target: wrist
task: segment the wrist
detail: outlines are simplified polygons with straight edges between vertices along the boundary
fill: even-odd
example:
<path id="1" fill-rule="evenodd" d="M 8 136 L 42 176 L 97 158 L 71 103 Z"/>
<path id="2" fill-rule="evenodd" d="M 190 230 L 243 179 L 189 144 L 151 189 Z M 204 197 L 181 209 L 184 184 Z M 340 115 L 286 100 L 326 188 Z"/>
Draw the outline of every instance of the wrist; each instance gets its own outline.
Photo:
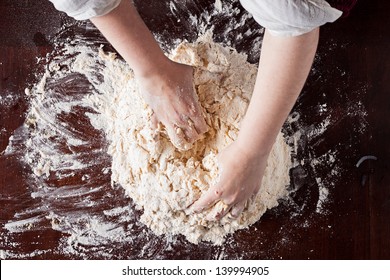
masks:
<path id="1" fill-rule="evenodd" d="M 168 91 L 175 92 L 177 91 L 177 87 L 179 87 L 186 91 L 190 92 L 193 88 L 192 89 L 193 81 L 193 70 L 191 66 L 186 65 L 175 62 L 165 57 L 167 59 L 159 63 L 158 62 L 155 66 L 148 70 L 145 68 L 140 72 L 134 72 L 137 78 L 143 86 L 158 88 L 158 89 L 148 93 L 154 95 L 162 95 Z"/>
<path id="2" fill-rule="evenodd" d="M 251 140 L 247 141 L 247 139 L 238 137 L 236 141 L 234 143 L 235 149 L 237 152 L 237 158 L 246 162 L 251 162 L 251 163 L 256 165 L 260 165 L 267 159 L 271 149 L 267 149 L 259 148 L 250 141 Z"/>
<path id="3" fill-rule="evenodd" d="M 263 117 L 257 112 L 253 113 L 248 110 L 246 115 L 241 124 L 241 127 L 236 141 L 239 146 L 245 151 L 254 157 L 259 158 L 269 157 L 268 156 L 271 151 L 277 136 L 280 130 L 278 125 L 273 121 Z"/>
<path id="4" fill-rule="evenodd" d="M 143 61 L 143 63 L 132 65 L 133 70 L 135 75 L 138 79 L 144 79 L 142 80 L 149 79 L 158 78 L 164 76 L 164 74 L 170 66 L 171 62 L 163 53 L 162 56 L 160 56 L 156 58 L 150 58 L 147 62 Z"/>

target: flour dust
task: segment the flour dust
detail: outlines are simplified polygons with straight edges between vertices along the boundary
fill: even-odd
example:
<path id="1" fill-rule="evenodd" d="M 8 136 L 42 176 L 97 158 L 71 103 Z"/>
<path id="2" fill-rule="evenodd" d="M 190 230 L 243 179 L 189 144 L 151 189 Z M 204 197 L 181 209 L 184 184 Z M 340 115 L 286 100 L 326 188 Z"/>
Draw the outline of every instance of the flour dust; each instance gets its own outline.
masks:
<path id="1" fill-rule="evenodd" d="M 43 258 L 47 255 L 71 258 L 107 258 L 154 259 L 185 256 L 214 259 L 243 259 L 253 257 L 254 252 L 250 249 L 254 242 L 269 249 L 266 254 L 271 254 L 281 247 L 293 245 L 293 230 L 282 224 L 269 240 L 257 224 L 234 234 L 227 235 L 222 246 L 215 246 L 201 241 L 203 234 L 197 235 L 191 242 L 200 242 L 197 246 L 187 242 L 183 236 L 169 234 L 159 237 L 144 224 L 148 222 L 141 210 L 136 207 L 137 202 L 129 198 L 130 191 L 115 183 L 129 179 L 113 165 L 113 147 L 107 139 L 108 119 L 101 118 L 103 109 L 116 110 L 103 105 L 115 101 L 118 86 L 123 91 L 132 77 L 132 73 L 123 61 L 108 51 L 104 40 L 76 34 L 72 40 L 67 38 L 68 32 L 65 28 L 56 43 L 55 50 L 45 58 L 41 58 L 40 63 L 47 64 L 45 73 L 37 73 L 38 83 L 28 88 L 24 93 L 30 101 L 30 108 L 25 125 L 16 130 L 2 156 L 18 159 L 29 172 L 25 179 L 28 184 L 24 194 L 29 197 L 30 203 L 21 207 L 4 226 L 6 233 L 2 234 L 0 258 Z M 343 167 L 339 158 L 341 143 L 316 150 L 323 145 L 321 141 L 340 120 L 357 119 L 361 125 L 353 128 L 356 133 L 364 133 L 366 124 L 364 107 L 361 103 L 350 100 L 348 113 L 340 119 L 325 97 L 318 101 L 315 111 L 319 117 L 315 120 L 307 121 L 298 105 L 284 125 L 283 132 L 292 150 L 293 167 L 290 172 L 292 184 L 288 190 L 289 196 L 282 192 L 278 196 L 280 205 L 270 211 L 271 215 L 282 213 L 297 221 L 296 227 L 310 227 L 315 219 L 328 213 L 334 186 L 343 175 Z M 234 5 L 233 1 L 220 1 L 216 0 L 209 10 L 197 13 L 195 6 L 187 10 L 177 1 L 171 1 L 167 7 L 172 14 L 176 14 L 187 27 L 200 27 L 192 35 L 192 39 L 197 38 L 207 30 L 214 29 L 214 40 L 222 42 L 225 47 L 244 48 L 236 42 L 251 40 L 251 46 L 246 53 L 247 59 L 253 62 L 258 59 L 262 30 L 253 24 L 250 16 Z M 22 242 L 17 235 L 34 233 L 38 236 L 46 231 L 55 231 L 61 234 L 60 240 L 54 249 L 47 249 L 43 246 L 37 249 L 21 251 Z M 179 39 L 163 40 L 167 37 L 163 33 L 157 36 L 165 47 L 170 49 L 179 45 Z M 12 96 L 8 94 L 1 97 L 0 106 L 7 106 L 12 100 Z M 124 79 L 112 84 L 113 79 L 108 78 L 118 71 L 127 74 L 120 76 Z M 95 32 L 93 27 L 87 23 L 76 28 Z M 226 20 L 235 18 L 224 27 L 218 26 L 218 19 Z M 303 220 L 299 218 L 307 212 L 313 213 Z M 216 240 L 208 237 L 204 238 L 221 244 L 223 239 Z M 244 95 L 246 101 L 250 98 L 249 88 Z M 190 13 L 190 17 L 179 17 L 180 13 Z M 250 236 L 254 238 L 236 238 L 236 236 Z M 115 92 L 111 97 L 103 92 Z M 243 20 L 235 19 L 243 13 Z M 224 33 L 218 32 L 218 28 L 223 29 Z"/>

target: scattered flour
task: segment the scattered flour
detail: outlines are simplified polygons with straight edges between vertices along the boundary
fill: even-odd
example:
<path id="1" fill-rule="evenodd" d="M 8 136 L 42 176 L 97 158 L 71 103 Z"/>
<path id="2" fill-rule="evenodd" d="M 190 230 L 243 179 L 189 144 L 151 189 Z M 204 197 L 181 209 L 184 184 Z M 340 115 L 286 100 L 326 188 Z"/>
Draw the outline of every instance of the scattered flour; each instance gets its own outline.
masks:
<path id="1" fill-rule="evenodd" d="M 201 140 L 197 141 L 189 151 L 180 151 L 171 144 L 164 130 L 160 130 L 158 139 L 150 125 L 151 111 L 138 93 L 138 86 L 131 69 L 113 53 L 105 53 L 102 49 L 96 50 L 86 46 L 66 46 L 63 55 L 71 57 L 64 68 L 64 60 L 50 62 L 46 72 L 36 86 L 25 92 L 32 96 L 31 107 L 26 123 L 32 129 L 30 139 L 26 141 L 27 151 L 25 158 L 37 176 L 64 178 L 75 176 L 78 170 L 84 170 L 93 166 L 89 152 L 102 152 L 88 149 L 90 139 L 73 128 L 89 120 L 94 127 L 104 131 L 109 144 L 107 151 L 112 158 L 111 181 L 123 187 L 139 209 L 143 211 L 141 222 L 151 228 L 154 233 L 171 235 L 182 234 L 191 242 L 208 241 L 220 245 L 227 234 L 245 228 L 259 220 L 265 211 L 278 205 L 278 200 L 287 197 L 291 164 L 290 149 L 280 133 L 270 156 L 260 191 L 236 221 L 228 215 L 220 221 L 210 221 L 206 219 L 210 212 L 218 212 L 227 205 L 219 201 L 214 208 L 199 214 L 186 214 L 187 208 L 218 180 L 218 169 L 216 155 L 236 139 L 240 124 L 251 97 L 257 71 L 256 66 L 248 63 L 245 55 L 238 54 L 235 50 L 213 43 L 210 32 L 194 43 L 181 43 L 171 55 L 173 60 L 195 66 L 194 83 L 210 129 Z M 82 108 L 86 120 L 72 119 L 65 121 L 64 117 Z M 79 194 L 87 194 L 101 189 L 80 188 Z M 74 93 L 64 91 L 64 84 L 72 84 Z M 6 226 L 11 229 L 19 228 L 18 224 L 10 223 Z M 84 77 L 88 85 L 80 86 L 80 77 Z M 89 175 L 83 174 L 80 179 L 85 182 Z M 56 214 L 45 215 L 50 221 Z M 54 89 L 48 85 L 61 83 Z M 54 227 L 62 219 L 55 219 Z M 83 148 L 83 153 L 72 153 Z M 76 195 L 73 187 L 70 196 Z M 58 143 L 65 143 L 65 148 Z"/>
<path id="2" fill-rule="evenodd" d="M 99 63 L 106 65 L 103 69 L 104 82 L 102 83 L 93 78 L 95 58 L 87 55 L 79 55 L 74 62 L 73 71 L 84 74 L 101 94 L 90 95 L 86 99 L 99 114 L 88 114 L 94 126 L 104 130 L 110 145 L 107 152 L 112 156 L 112 181 L 123 186 L 139 208 L 143 210 L 141 221 L 148 226 L 157 234 L 184 234 L 190 242 L 197 243 L 203 239 L 220 245 L 226 235 L 256 222 L 266 210 L 278 205 L 278 200 L 287 195 L 286 187 L 289 183 L 289 170 L 291 166 L 290 150 L 280 133 L 270 158 L 261 190 L 238 219 L 234 220 L 227 216 L 220 221 L 207 221 L 208 212 L 186 215 L 186 209 L 218 180 L 217 154 L 236 139 L 240 122 L 245 113 L 253 88 L 256 75 L 256 67 L 246 62 L 246 57 L 229 48 L 213 43 L 210 34 L 202 37 L 195 44 L 185 43 L 178 46 L 171 58 L 176 61 L 196 66 L 194 81 L 200 102 L 206 113 L 206 121 L 210 128 L 203 139 L 198 141 L 189 151 L 179 151 L 170 142 L 163 130 L 156 141 L 155 133 L 150 126 L 150 110 L 139 95 L 137 84 L 130 69 L 122 61 L 115 59 L 114 53 L 106 54 L 100 50 Z M 211 211 L 220 211 L 225 205 L 220 201 Z"/>
<path id="3" fill-rule="evenodd" d="M 267 256 L 272 256 L 281 241 L 292 236 L 286 228 L 281 228 L 278 235 L 273 232 L 267 240 L 261 230 L 252 235 L 249 242 L 259 244 L 259 250 L 241 250 L 247 240 L 233 240 L 232 236 L 219 248 L 206 243 L 193 246 L 184 242 L 180 237 L 167 234 L 163 237 L 157 237 L 139 222 L 140 211 L 136 211 L 128 198 L 123 195 L 123 189 L 115 185 L 109 186 L 109 175 L 115 183 L 130 177 L 128 169 L 121 175 L 120 163 L 115 167 L 111 157 L 107 155 L 107 144 L 103 132 L 94 133 L 90 131 L 91 124 L 107 133 L 107 139 L 113 138 L 112 132 L 107 130 L 114 117 L 109 117 L 107 102 L 129 102 L 122 94 L 125 89 L 135 88 L 131 70 L 112 54 L 97 51 L 96 44 L 106 43 L 101 39 L 80 34 L 78 28 L 71 26 L 77 30 L 76 35 L 70 36 L 66 26 L 55 43 L 55 50 L 45 58 L 37 58 L 38 63 L 47 65 L 45 74 L 34 73 L 42 78 L 40 83 L 25 91 L 31 107 L 26 125 L 14 131 L 7 147 L 0 155 L 24 160 L 35 172 L 26 176 L 31 203 L 16 210 L 12 219 L 5 223 L 0 242 L 0 258 L 32 258 L 54 254 L 76 258 L 164 258 L 178 248 L 194 248 L 202 257 L 217 258 L 257 258 L 260 250 Z M 290 192 L 288 212 L 294 227 L 309 227 L 322 215 L 328 213 L 334 185 L 342 176 L 345 167 L 341 164 L 339 150 L 345 150 L 345 143 L 326 149 L 317 149 L 325 143 L 318 140 L 329 137 L 328 133 L 344 118 L 355 125 L 352 130 L 357 134 L 363 133 L 367 127 L 366 110 L 357 96 L 364 94 L 364 90 L 357 89 L 352 100 L 348 99 L 347 114 L 337 115 L 337 106 L 332 106 L 332 99 L 323 97 L 315 109 L 322 118 L 306 120 L 302 116 L 310 109 L 303 100 L 304 107 L 293 112 L 285 126 L 290 143 L 294 148 L 292 156 L 300 158 L 294 165 L 301 173 L 292 171 L 293 188 L 304 190 L 298 194 L 295 207 L 294 192 Z M 233 4 L 237 1 L 211 1 L 211 10 L 204 9 L 200 11 L 196 1 L 179 1 L 173 0 L 168 3 L 172 16 L 194 36 L 184 37 L 191 41 L 207 30 L 214 30 L 215 40 L 247 54 L 250 62 L 258 61 L 263 31 L 247 13 L 240 13 L 241 9 Z M 167 52 L 183 40 L 182 33 L 173 38 L 169 27 L 169 31 L 155 34 L 157 39 Z M 45 238 L 39 238 L 40 230 L 52 230 L 52 228 L 64 234 L 56 248 L 48 250 Z M 22 236 L 36 230 L 37 249 L 22 251 L 25 245 Z M 0 106 L 3 111 L 17 102 L 14 94 L 3 93 L 0 97 Z M 207 70 L 213 74 L 210 83 L 217 82 L 213 89 L 223 84 L 218 71 Z M 198 78 L 206 76 L 202 73 L 209 67 L 191 58 L 185 62 L 193 63 L 203 70 L 198 72 Z M 249 97 L 244 89 L 241 95 L 234 89 L 226 94 L 233 98 L 232 92 L 247 102 Z M 199 46 L 186 44 L 187 53 L 196 54 Z M 211 166 L 215 165 L 216 149 L 208 158 Z M 305 217 L 303 225 L 300 216 L 309 213 L 313 209 L 315 216 Z M 307 187 L 304 183 L 313 177 L 317 184 Z M 322 83 L 327 76 L 317 72 L 318 83 Z M 83 28 L 90 31 L 96 30 L 88 21 Z M 6 128 L 1 128 L 0 136 L 11 134 Z M 208 162 L 201 161 L 198 167 L 189 166 L 195 171 Z M 229 65 L 221 62 L 221 69 L 234 69 Z M 119 77 L 115 72 L 122 72 L 123 81 L 115 83 Z M 131 195 L 130 181 L 123 184 Z M 151 227 L 163 221 L 160 214 L 159 222 L 149 221 Z M 235 132 L 235 123 L 224 130 Z M 157 217 L 149 212 L 142 220 Z M 113 141 L 109 153 L 120 155 L 119 151 L 113 151 Z M 202 234 L 192 242 L 208 238 Z M 163 198 L 165 202 L 174 191 L 170 191 Z M 148 116 L 145 110 L 142 121 L 147 121 Z M 189 161 L 187 155 L 182 162 L 183 166 Z M 138 197 L 148 193 L 152 189 L 146 189 Z M 207 81 L 198 81 L 198 85 L 206 85 Z M 220 49 L 224 57 L 228 49 Z M 283 244 L 284 248 L 291 248 L 292 244 Z M 312 188 L 316 192 L 314 197 L 310 196 Z M 313 208 L 307 207 L 311 202 L 315 202 Z M 343 92 L 343 87 L 338 86 L 337 91 Z M 203 170 L 210 175 L 213 170 Z M 181 205 L 186 205 L 185 200 L 180 200 Z M 243 63 L 243 67 L 255 67 Z M 211 228 L 219 225 L 207 224 Z M 202 224 L 198 230 L 206 229 Z M 116 108 L 110 108 L 115 115 Z M 199 189 L 196 195 L 205 190 Z M 241 217 L 239 227 L 243 226 Z M 214 180 L 208 175 L 207 180 Z"/>

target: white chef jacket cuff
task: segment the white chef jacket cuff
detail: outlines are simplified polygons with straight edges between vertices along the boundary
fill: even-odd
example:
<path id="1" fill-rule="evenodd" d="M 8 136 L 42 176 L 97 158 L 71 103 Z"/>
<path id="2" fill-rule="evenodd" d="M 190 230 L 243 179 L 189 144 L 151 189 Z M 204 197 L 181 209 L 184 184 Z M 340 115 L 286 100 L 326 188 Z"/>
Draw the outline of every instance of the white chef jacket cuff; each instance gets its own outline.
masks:
<path id="1" fill-rule="evenodd" d="M 68 16 L 72 17 L 77 20 L 84 20 L 99 16 L 105 15 L 114 9 L 120 4 L 121 0 L 50 0 L 54 5 L 57 10 L 65 12 Z"/>
<path id="2" fill-rule="evenodd" d="M 253 15 L 254 19 L 262 26 L 266 28 L 272 35 L 288 37 L 301 35 L 310 31 L 329 22 L 333 22 L 339 18 L 342 14 L 342 12 L 332 7 L 324 0 L 240 0 L 241 3 L 246 10 Z"/>

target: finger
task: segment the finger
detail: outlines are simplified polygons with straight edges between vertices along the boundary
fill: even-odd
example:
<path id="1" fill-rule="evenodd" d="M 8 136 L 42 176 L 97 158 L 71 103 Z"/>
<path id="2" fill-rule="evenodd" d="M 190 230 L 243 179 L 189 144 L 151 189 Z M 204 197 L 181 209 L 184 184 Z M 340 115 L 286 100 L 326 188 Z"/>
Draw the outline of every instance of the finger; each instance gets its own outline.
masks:
<path id="1" fill-rule="evenodd" d="M 157 130 L 158 128 L 159 121 L 155 113 L 153 112 L 151 116 L 151 126 L 152 130 Z"/>
<path id="2" fill-rule="evenodd" d="M 193 121 L 187 117 L 185 117 L 186 119 L 186 124 L 187 124 L 183 129 L 185 136 L 186 137 L 188 142 L 191 143 L 195 142 L 200 137 L 196 129 L 195 128 Z"/>
<path id="3" fill-rule="evenodd" d="M 238 203 L 234 206 L 232 208 L 230 212 L 231 216 L 235 219 L 238 218 L 238 217 L 243 211 L 245 207 L 246 203 L 246 201 L 242 201 Z"/>
<path id="4" fill-rule="evenodd" d="M 208 131 L 209 128 L 206 122 L 204 116 L 203 118 L 202 114 L 198 114 L 193 117 L 192 116 L 192 120 L 194 124 L 194 126 L 199 135 L 200 135 Z"/>
<path id="5" fill-rule="evenodd" d="M 160 127 L 160 123 L 156 114 L 155 114 L 153 110 L 152 113 L 150 117 L 150 126 L 152 130 L 152 137 L 155 142 L 157 142 L 159 139 L 160 134 L 159 133 Z"/>
<path id="6" fill-rule="evenodd" d="M 187 113 L 190 117 L 193 122 L 194 126 L 198 133 L 198 134 L 202 134 L 206 132 L 208 130 L 208 126 L 203 116 L 201 107 L 199 103 L 198 98 L 195 99 L 197 100 L 189 105 L 189 109 Z M 194 88 L 194 92 L 195 94 L 195 90 Z"/>
<path id="7" fill-rule="evenodd" d="M 227 206 L 227 207 L 223 209 L 214 216 L 216 217 L 212 217 L 214 218 L 210 220 L 221 220 L 225 215 L 226 217 L 227 212 L 228 214 L 230 210 L 231 210 L 232 206 Z"/>
<path id="8" fill-rule="evenodd" d="M 182 114 L 176 113 L 174 128 L 175 134 L 181 138 L 184 138 L 184 142 L 182 144 L 176 145 L 180 150 L 187 150 L 191 148 L 193 142 L 195 142 L 199 137 L 198 133 L 197 132 L 193 127 L 192 121 L 186 116 Z"/>
<path id="9" fill-rule="evenodd" d="M 218 187 L 214 187 L 210 189 L 195 202 L 191 207 L 193 211 L 193 212 L 198 213 L 202 212 L 204 210 L 213 206 L 216 202 L 220 200 L 221 196 L 221 192 L 218 191 Z"/>
<path id="10" fill-rule="evenodd" d="M 173 124 L 176 135 L 184 136 L 186 140 L 189 144 L 191 144 L 199 138 L 197 131 L 194 128 L 193 122 L 190 119 L 186 114 L 182 114 L 175 110 L 173 115 L 172 113 L 170 120 Z"/>
<path id="11" fill-rule="evenodd" d="M 184 131 L 183 133 L 182 129 L 173 124 L 168 125 L 170 126 L 166 126 L 166 129 L 169 137 L 171 141 L 174 146 L 181 150 L 185 150 L 187 149 L 189 144 L 188 143 L 185 138 Z"/>

